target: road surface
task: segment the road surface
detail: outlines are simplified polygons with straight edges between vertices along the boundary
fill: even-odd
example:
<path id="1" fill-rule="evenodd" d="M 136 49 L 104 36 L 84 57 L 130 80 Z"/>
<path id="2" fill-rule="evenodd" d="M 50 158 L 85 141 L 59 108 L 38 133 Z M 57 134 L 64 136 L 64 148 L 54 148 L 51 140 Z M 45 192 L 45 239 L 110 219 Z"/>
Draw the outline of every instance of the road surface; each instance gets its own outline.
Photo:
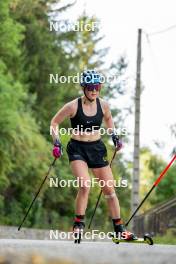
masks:
<path id="1" fill-rule="evenodd" d="M 172 245 L 155 245 L 151 246 L 144 244 L 132 244 L 124 243 L 117 245 L 111 242 L 83 242 L 80 244 L 75 244 L 71 241 L 66 241 L 30 240 L 8 239 L 0 239 L 0 264 L 12 264 L 26 264 L 30 263 L 37 264 L 57 264 L 66 263 L 70 264 L 74 263 L 81 264 L 125 264 L 165 264 L 167 263 L 172 264 L 176 263 L 176 246 Z M 5 256 L 6 262 L 1 259 Z"/>

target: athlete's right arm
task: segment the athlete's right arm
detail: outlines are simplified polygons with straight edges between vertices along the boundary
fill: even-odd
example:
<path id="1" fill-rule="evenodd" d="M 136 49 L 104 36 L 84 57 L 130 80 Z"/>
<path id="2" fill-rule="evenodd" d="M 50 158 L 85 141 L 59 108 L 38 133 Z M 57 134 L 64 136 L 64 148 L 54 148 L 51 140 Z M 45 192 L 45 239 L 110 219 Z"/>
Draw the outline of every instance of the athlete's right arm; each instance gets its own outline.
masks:
<path id="1" fill-rule="evenodd" d="M 51 126 L 50 126 L 53 139 L 53 142 L 55 142 L 56 138 L 57 140 L 59 136 L 57 132 L 58 132 L 58 125 L 63 122 L 64 119 L 68 117 L 71 117 L 73 114 L 74 108 L 73 101 L 72 101 L 68 103 L 63 106 L 56 114 L 52 119 L 51 122 Z"/>

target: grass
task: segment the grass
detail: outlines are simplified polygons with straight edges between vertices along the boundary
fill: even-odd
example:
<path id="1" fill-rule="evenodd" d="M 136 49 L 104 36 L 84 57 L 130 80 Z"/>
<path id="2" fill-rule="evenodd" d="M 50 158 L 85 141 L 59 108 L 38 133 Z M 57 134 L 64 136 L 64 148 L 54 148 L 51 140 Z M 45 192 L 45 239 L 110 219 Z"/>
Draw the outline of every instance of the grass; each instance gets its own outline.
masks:
<path id="1" fill-rule="evenodd" d="M 176 245 L 176 229 L 169 229 L 166 234 L 162 235 L 163 236 L 159 235 L 153 238 L 155 244 L 165 244 L 172 245 Z"/>

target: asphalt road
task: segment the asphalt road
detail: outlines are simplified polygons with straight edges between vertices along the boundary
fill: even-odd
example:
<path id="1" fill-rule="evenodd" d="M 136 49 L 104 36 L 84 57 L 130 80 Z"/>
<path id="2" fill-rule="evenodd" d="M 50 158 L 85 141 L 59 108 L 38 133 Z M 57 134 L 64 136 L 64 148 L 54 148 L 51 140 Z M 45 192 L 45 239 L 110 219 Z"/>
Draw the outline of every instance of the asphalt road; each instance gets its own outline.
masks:
<path id="1" fill-rule="evenodd" d="M 32 240 L 0 239 L 0 263 L 17 264 L 15 263 L 21 264 L 32 263 L 37 264 L 54 263 L 65 263 L 72 264 L 70 263 L 87 264 L 116 264 L 160 264 L 176 264 L 176 246 L 170 245 L 155 245 L 151 246 L 144 244 L 134 244 L 122 243 L 118 245 L 111 242 L 83 242 L 80 244 L 75 244 L 71 241 L 52 241 Z M 1 260 L 3 255 L 7 258 L 6 262 Z M 29 261 L 29 256 L 33 256 L 33 261 Z"/>

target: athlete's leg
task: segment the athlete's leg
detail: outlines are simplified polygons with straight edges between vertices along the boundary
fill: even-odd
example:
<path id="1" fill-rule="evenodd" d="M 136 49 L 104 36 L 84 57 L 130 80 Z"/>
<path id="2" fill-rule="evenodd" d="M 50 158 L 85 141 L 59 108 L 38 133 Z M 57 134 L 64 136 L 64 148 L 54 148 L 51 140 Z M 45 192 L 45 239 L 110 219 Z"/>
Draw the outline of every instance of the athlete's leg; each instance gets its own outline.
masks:
<path id="1" fill-rule="evenodd" d="M 119 203 L 113 184 L 114 179 L 113 176 L 110 166 L 109 165 L 101 168 L 96 168 L 92 169 L 93 173 L 99 181 L 102 180 L 102 186 L 104 182 L 104 185 L 106 186 L 102 187 L 102 190 L 105 196 L 105 198 L 107 198 L 108 207 L 110 212 L 110 217 L 111 215 L 112 219 L 116 219 L 120 218 L 120 208 Z"/>
<path id="2" fill-rule="evenodd" d="M 109 165 L 101 168 L 92 169 L 95 176 L 100 180 L 98 181 L 103 180 L 105 184 L 105 186 L 101 188 L 104 194 L 107 199 L 109 210 L 112 218 L 115 234 L 116 232 L 116 236 L 122 235 L 123 238 L 129 240 L 134 240 L 138 238 L 132 233 L 127 231 L 121 220 L 120 215 L 120 208 L 118 199 L 115 193 L 115 190 L 113 185 L 113 183 L 111 187 L 107 185 L 109 185 L 109 181 L 113 182 L 113 175 L 110 167 Z"/>
<path id="3" fill-rule="evenodd" d="M 79 188 L 76 199 L 76 206 L 75 211 L 76 215 L 85 215 L 86 207 L 87 209 L 88 197 L 90 189 L 89 184 L 90 186 L 90 178 L 89 176 L 87 163 L 81 160 L 75 160 L 70 162 L 71 164 L 71 169 L 73 174 L 79 181 Z"/>

